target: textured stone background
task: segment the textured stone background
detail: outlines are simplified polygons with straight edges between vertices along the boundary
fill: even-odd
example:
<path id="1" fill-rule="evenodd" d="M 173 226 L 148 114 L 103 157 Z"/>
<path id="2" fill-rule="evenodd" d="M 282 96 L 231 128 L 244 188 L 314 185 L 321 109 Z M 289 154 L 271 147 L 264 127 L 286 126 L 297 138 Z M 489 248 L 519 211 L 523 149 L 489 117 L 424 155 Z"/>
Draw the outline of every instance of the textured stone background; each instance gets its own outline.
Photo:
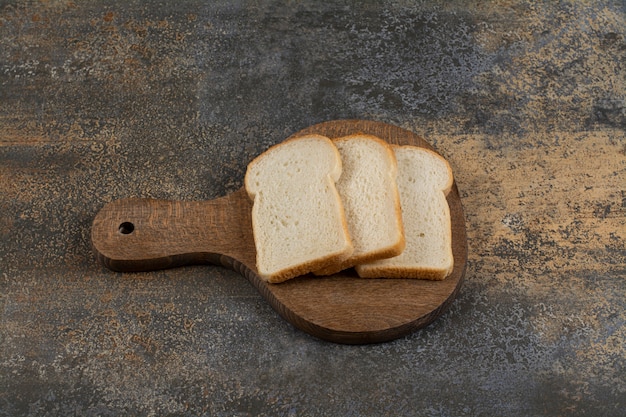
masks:
<path id="1" fill-rule="evenodd" d="M 0 416 L 232 415 L 625 416 L 626 410 L 626 7 L 622 1 L 538 2 L 516 0 L 429 2 L 397 1 L 333 2 L 311 1 L 0 1 Z M 369 346 L 347 346 L 325 343 L 292 328 L 276 314 L 241 276 L 220 267 L 202 266 L 139 274 L 115 274 L 95 264 L 89 245 L 89 229 L 94 215 L 107 201 L 132 196 L 177 199 L 211 199 L 240 188 L 248 160 L 308 124 L 343 118 L 373 119 L 399 125 L 425 136 L 452 164 L 465 207 L 470 255 L 465 284 L 451 309 L 428 328 L 391 343 Z"/>

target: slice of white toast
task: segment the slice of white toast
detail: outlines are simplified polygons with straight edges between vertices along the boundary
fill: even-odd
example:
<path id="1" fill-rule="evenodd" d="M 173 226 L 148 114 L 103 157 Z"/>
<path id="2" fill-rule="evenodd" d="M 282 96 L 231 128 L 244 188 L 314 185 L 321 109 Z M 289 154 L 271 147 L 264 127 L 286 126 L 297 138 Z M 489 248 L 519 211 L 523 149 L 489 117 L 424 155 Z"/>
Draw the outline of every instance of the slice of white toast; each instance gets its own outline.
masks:
<path id="1" fill-rule="evenodd" d="M 253 233 L 256 249 L 258 275 L 269 283 L 278 283 L 341 261 L 352 254 L 353 248 L 347 227 L 343 206 L 335 185 L 342 172 L 342 164 L 339 152 L 330 139 L 317 135 L 309 135 L 288 140 L 272 147 L 252 161 L 248 166 L 244 182 L 247 193 L 253 201 L 252 216 Z"/>
<path id="2" fill-rule="evenodd" d="M 367 278 L 385 277 L 390 278 L 416 278 L 436 280 L 442 280 L 453 271 L 453 261 L 450 211 L 445 197 L 453 185 L 453 178 L 451 168 L 445 159 L 434 152 L 414 146 L 393 146 L 398 167 L 397 183 L 400 195 L 406 246 L 403 252 L 397 256 L 359 265 L 355 268 L 359 276 Z"/>
<path id="3" fill-rule="evenodd" d="M 343 171 L 336 185 L 343 204 L 354 251 L 350 257 L 343 261 L 315 272 L 316 275 L 329 275 L 358 264 L 399 255 L 405 247 L 405 240 L 403 231 L 399 192 L 396 184 L 397 166 L 394 152 L 388 144 L 375 136 L 360 134 L 356 134 L 335 139 L 333 141 L 341 156 Z"/>

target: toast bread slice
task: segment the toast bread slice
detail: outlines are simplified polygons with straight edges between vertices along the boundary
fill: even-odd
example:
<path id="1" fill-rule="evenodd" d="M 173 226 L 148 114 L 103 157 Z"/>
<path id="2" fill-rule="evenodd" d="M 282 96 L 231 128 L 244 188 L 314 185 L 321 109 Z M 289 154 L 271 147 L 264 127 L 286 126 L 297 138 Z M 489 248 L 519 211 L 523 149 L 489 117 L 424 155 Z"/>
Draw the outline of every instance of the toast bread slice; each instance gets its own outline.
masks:
<path id="1" fill-rule="evenodd" d="M 343 171 L 336 185 L 343 204 L 350 234 L 355 249 L 350 258 L 315 272 L 316 275 L 329 275 L 358 264 L 398 255 L 403 251 L 405 244 L 399 194 L 396 182 L 397 166 L 395 154 L 388 143 L 372 135 L 356 134 L 332 140 L 341 155 Z"/>
<path id="2" fill-rule="evenodd" d="M 244 181 L 246 191 L 253 201 L 252 216 L 252 225 L 257 257 L 256 264 L 259 276 L 270 283 L 278 283 L 341 261 L 352 254 L 353 248 L 347 227 L 343 206 L 335 185 L 342 172 L 342 162 L 338 150 L 329 138 L 318 135 L 309 135 L 291 139 L 274 146 L 253 160 L 248 166 Z"/>

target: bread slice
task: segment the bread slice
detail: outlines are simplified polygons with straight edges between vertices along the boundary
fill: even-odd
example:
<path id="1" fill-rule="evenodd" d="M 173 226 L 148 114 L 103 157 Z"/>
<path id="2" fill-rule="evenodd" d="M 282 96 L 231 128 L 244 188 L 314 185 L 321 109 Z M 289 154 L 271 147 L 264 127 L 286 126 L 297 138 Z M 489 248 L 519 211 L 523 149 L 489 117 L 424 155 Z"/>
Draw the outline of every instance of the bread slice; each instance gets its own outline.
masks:
<path id="1" fill-rule="evenodd" d="M 352 255 L 346 260 L 315 272 L 316 275 L 329 275 L 358 264 L 388 257 L 399 255 L 405 247 L 405 240 L 403 230 L 399 195 L 396 182 L 397 168 L 395 155 L 389 144 L 374 136 L 358 134 L 334 139 L 333 142 L 338 149 L 342 159 L 343 171 L 336 186 L 342 200 L 350 234 L 354 247 Z"/>
<path id="2" fill-rule="evenodd" d="M 451 273 L 453 265 L 450 210 L 445 197 L 453 185 L 452 171 L 446 160 L 434 152 L 414 146 L 393 146 L 398 165 L 398 176 L 397 181 L 399 189 L 402 209 L 402 215 L 406 241 L 406 247 L 399 256 L 358 265 L 356 270 L 360 277 L 415 278 L 441 280 Z"/>
<path id="3" fill-rule="evenodd" d="M 341 201 L 335 185 L 342 172 L 340 153 L 330 139 L 315 134 L 288 140 L 272 147 L 252 161 L 248 166 L 245 178 L 245 189 L 253 201 L 252 223 L 257 259 L 256 263 L 259 276 L 270 283 L 278 283 L 341 261 L 350 255 L 353 250 Z"/>

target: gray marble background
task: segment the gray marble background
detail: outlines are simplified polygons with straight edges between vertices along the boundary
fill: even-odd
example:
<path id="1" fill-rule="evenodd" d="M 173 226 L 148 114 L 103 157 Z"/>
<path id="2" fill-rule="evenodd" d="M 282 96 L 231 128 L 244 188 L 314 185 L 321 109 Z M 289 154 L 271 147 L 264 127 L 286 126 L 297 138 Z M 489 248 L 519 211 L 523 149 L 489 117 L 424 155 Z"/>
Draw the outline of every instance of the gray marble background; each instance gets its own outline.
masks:
<path id="1" fill-rule="evenodd" d="M 234 415 L 387 416 L 626 416 L 625 298 L 626 294 L 626 10 L 623 2 L 453 1 L 449 2 L 377 1 L 6 1 L 0 3 L 0 416 L 230 416 Z M 399 340 L 379 345 L 345 346 L 319 341 L 284 322 L 240 275 L 217 266 L 200 266 L 137 274 L 115 274 L 95 263 L 89 241 L 90 221 L 106 202 L 127 197 L 207 200 L 239 189 L 248 161 L 274 143 L 311 124 L 347 117 L 388 122 L 421 134 L 451 161 L 466 210 L 470 255 L 465 284 L 450 310 L 430 326 Z"/>

